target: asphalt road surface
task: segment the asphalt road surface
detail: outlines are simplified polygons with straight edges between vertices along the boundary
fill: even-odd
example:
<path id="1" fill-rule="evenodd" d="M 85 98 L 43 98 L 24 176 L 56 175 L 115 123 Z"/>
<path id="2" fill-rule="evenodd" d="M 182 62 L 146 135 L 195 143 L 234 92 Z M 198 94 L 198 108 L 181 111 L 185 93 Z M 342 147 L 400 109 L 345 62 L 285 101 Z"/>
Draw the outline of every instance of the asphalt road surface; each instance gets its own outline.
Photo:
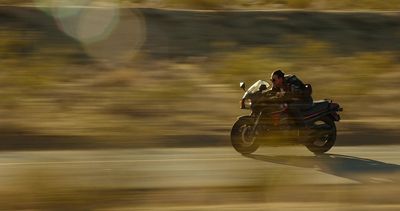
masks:
<path id="1" fill-rule="evenodd" d="M 261 147 L 254 155 L 242 156 L 229 147 L 209 148 L 159 148 L 147 149 L 64 151 L 25 151 L 3 152 L 0 158 L 0 209 L 44 209 L 124 210 L 299 210 L 400 210 L 400 146 L 395 145 L 379 146 L 334 147 L 327 155 L 315 156 L 304 147 L 299 146 L 287 147 Z"/>

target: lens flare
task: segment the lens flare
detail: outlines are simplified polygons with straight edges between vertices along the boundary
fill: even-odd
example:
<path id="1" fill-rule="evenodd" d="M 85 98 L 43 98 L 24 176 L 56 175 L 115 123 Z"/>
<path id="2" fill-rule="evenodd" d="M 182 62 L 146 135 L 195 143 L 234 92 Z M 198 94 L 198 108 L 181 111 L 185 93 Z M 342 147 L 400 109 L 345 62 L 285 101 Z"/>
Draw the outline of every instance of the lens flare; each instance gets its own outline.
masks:
<path id="1" fill-rule="evenodd" d="M 146 33 L 144 20 L 143 16 L 139 13 L 129 9 L 121 9 L 118 13 L 120 18 L 113 26 L 111 21 L 110 24 L 111 29 L 103 28 L 106 29 L 102 34 L 91 34 L 87 28 L 88 26 L 81 25 L 79 33 L 83 39 L 86 52 L 91 56 L 97 59 L 114 63 L 124 63 L 133 57 L 140 49 L 145 40 L 145 33 Z M 101 32 L 101 28 L 97 28 L 95 31 Z M 89 38 L 95 39 L 93 41 Z M 88 37 L 85 33 L 88 33 Z"/>
<path id="2" fill-rule="evenodd" d="M 44 1 L 39 0 L 35 2 L 37 6 L 41 6 L 45 12 L 47 12 L 54 17 L 60 30 L 69 36 L 80 42 L 88 55 L 98 61 L 110 62 L 114 64 L 127 62 L 134 56 L 141 47 L 145 40 L 145 22 L 143 17 L 138 11 L 126 8 L 120 8 L 118 2 L 105 2 L 100 5 L 93 1 L 88 0 L 80 1 L 52 1 L 45 4 Z"/>

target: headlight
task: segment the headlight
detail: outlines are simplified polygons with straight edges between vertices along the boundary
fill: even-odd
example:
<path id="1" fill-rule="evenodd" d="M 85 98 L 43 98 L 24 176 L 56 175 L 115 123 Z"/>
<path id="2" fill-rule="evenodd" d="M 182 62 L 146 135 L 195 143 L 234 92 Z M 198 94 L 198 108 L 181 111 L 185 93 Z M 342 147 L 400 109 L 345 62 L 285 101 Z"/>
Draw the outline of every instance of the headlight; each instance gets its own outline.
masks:
<path id="1" fill-rule="evenodd" d="M 252 105 L 251 99 L 245 98 L 247 99 L 242 99 L 241 104 L 241 109 L 250 109 L 251 107 L 251 103 Z"/>

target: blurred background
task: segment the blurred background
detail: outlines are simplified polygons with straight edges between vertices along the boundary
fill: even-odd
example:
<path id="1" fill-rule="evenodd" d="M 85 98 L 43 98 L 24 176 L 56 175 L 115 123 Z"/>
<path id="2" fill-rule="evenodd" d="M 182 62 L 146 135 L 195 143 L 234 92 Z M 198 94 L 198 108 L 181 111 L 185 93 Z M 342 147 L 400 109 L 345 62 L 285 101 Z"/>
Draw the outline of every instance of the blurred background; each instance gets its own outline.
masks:
<path id="1" fill-rule="evenodd" d="M 32 136 L 45 138 L 52 135 L 61 142 L 69 141 L 79 143 L 88 141 L 73 141 L 78 137 L 100 138 L 113 135 L 112 143 L 107 137 L 103 144 L 154 144 L 166 144 L 180 140 L 186 144 L 195 144 L 196 140 L 187 140 L 187 136 L 202 140 L 208 144 L 224 144 L 223 137 L 228 135 L 231 126 L 237 116 L 244 114 L 238 107 L 243 92 L 238 88 L 239 81 L 245 81 L 249 85 L 260 79 L 267 80 L 273 70 L 281 69 L 288 73 L 297 75 L 304 81 L 313 85 L 315 99 L 332 99 L 344 107 L 343 119 L 352 122 L 354 126 L 377 130 L 382 129 L 384 134 L 397 132 L 400 111 L 398 86 L 399 74 L 400 25 L 398 12 L 378 12 L 373 9 L 396 9 L 400 1 L 337 1 L 330 3 L 321 0 L 257 1 L 236 0 L 227 4 L 223 0 L 161 1 L 9 1 L 10 5 L 30 5 L 35 7 L 2 7 L 0 11 L 1 19 L 1 75 L 0 130 L 4 131 L 2 135 Z M 153 9 L 160 7 L 194 9 L 243 9 L 239 10 L 208 10 L 196 11 L 165 9 Z M 308 10 L 251 11 L 252 9 L 299 8 Z M 342 9 L 347 11 L 323 11 L 327 9 Z M 125 8 L 129 6 L 140 6 L 145 8 Z"/>
<path id="2" fill-rule="evenodd" d="M 339 146 L 399 144 L 400 106 L 399 90 L 400 71 L 400 1 L 396 0 L 232 0 L 123 0 L 117 1 L 79 0 L 5 0 L 0 3 L 0 128 L 1 150 L 5 152 L 37 150 L 89 150 L 198 147 L 229 146 L 229 131 L 236 118 L 248 112 L 239 110 L 239 101 L 243 94 L 238 82 L 244 81 L 249 85 L 260 79 L 269 79 L 271 72 L 277 69 L 296 75 L 313 86 L 313 99 L 332 99 L 344 108 L 337 142 Z M 50 172 L 35 169 L 26 174 L 45 181 L 47 177 L 59 180 Z M 56 203 L 37 208 L 53 208 L 65 205 Z M 24 155 L 27 162 L 37 155 L 29 153 Z M 37 197 L 28 202 L 34 207 Z M 67 197 L 49 201 L 72 200 Z"/>

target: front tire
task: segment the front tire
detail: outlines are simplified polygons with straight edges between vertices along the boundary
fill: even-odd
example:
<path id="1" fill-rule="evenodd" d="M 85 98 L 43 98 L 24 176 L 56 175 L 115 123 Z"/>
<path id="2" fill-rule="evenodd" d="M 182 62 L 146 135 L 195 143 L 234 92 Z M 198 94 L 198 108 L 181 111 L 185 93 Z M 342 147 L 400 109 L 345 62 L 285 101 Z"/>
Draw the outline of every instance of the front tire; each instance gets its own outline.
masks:
<path id="1" fill-rule="evenodd" d="M 328 127 L 330 132 L 327 133 L 322 136 L 312 137 L 311 141 L 305 146 L 312 152 L 317 155 L 322 154 L 328 151 L 334 146 L 336 139 L 337 132 L 336 128 L 335 123 L 332 119 L 326 116 L 316 122 L 315 125 L 323 125 Z"/>
<path id="2" fill-rule="evenodd" d="M 231 133 L 231 143 L 235 150 L 242 154 L 249 154 L 254 152 L 258 149 L 260 145 L 257 141 L 255 136 L 251 135 L 251 130 L 253 129 L 254 125 L 253 121 L 251 119 L 247 118 L 240 118 L 240 119 L 236 121 L 232 128 Z"/>

